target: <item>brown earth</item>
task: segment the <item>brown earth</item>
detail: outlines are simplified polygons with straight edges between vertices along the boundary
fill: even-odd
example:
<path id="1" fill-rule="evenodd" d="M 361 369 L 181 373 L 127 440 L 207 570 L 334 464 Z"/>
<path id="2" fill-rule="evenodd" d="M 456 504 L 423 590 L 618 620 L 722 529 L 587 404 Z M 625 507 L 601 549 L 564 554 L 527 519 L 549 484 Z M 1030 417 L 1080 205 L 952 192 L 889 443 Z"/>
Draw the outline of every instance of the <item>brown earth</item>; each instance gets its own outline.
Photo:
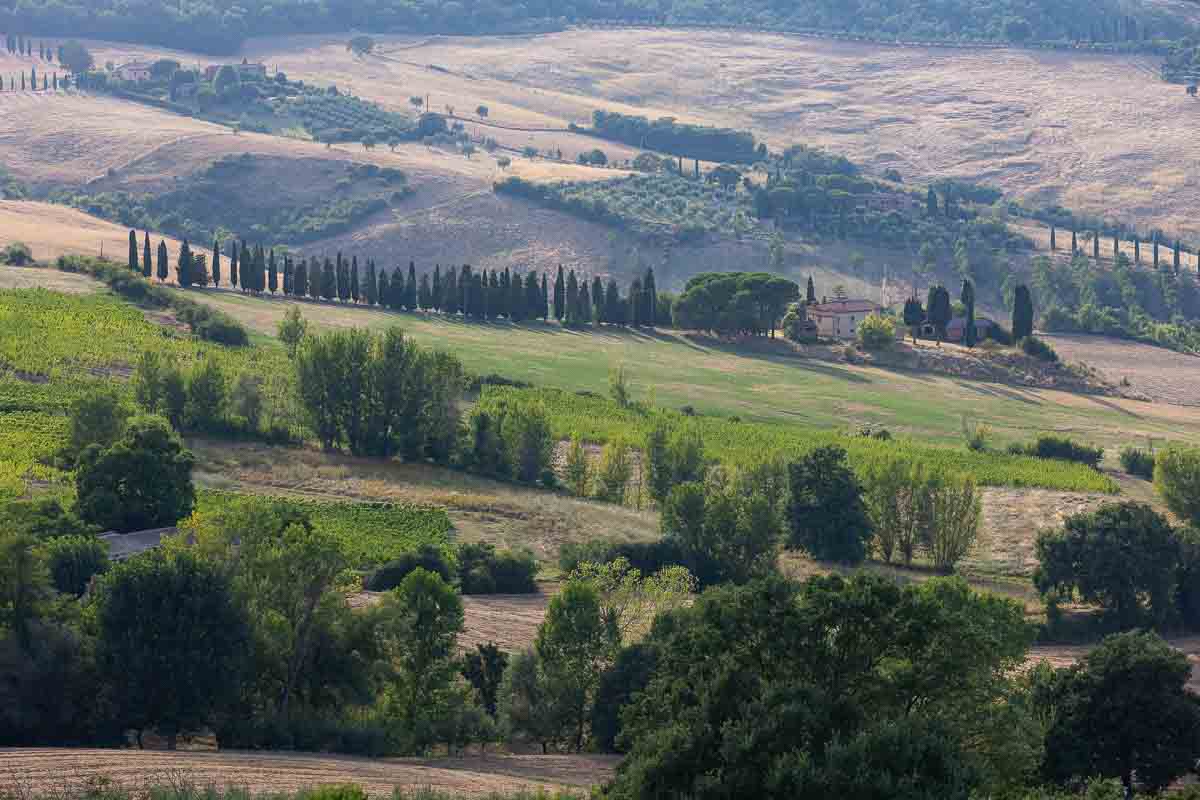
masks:
<path id="1" fill-rule="evenodd" d="M 87 749 L 0 749 L 0 791 L 12 791 L 17 797 L 33 791 L 45 792 L 82 788 L 98 778 L 108 778 L 123 787 L 137 789 L 154 785 L 237 786 L 258 793 L 290 792 L 319 785 L 357 783 L 374 797 L 390 797 L 394 787 L 412 791 L 429 787 L 467 797 L 485 797 L 491 794 L 525 791 L 585 790 L 612 777 L 617 757 L 592 755 L 562 756 L 481 754 L 437 759 L 371 759 L 319 754 L 238 752 L 198 753 Z"/>
<path id="2" fill-rule="evenodd" d="M 1040 334 L 1066 360 L 1088 364 L 1111 381 L 1155 401 L 1191 406 L 1200 406 L 1200 357 L 1147 344 L 1079 334 Z"/>

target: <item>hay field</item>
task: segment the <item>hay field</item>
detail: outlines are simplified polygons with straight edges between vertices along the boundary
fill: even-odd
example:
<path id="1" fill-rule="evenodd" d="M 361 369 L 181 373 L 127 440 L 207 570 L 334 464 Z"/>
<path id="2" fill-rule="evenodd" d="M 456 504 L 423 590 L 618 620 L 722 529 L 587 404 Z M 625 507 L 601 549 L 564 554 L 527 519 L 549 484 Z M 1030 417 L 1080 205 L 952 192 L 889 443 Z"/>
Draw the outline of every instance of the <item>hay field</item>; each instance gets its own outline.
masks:
<path id="1" fill-rule="evenodd" d="M 256 793 L 292 792 L 321 785 L 352 783 L 360 784 L 371 796 L 388 798 L 396 786 L 411 791 L 429 787 L 467 797 L 485 797 L 494 792 L 586 789 L 612 777 L 618 757 L 594 755 L 513 755 L 487 754 L 435 759 L 376 759 L 320 754 L 245 752 L 164 752 L 106 749 L 22 748 L 0 750 L 0 791 L 10 791 L 20 797 L 34 790 L 45 792 L 74 787 L 80 788 L 99 778 L 107 778 L 123 788 L 140 789 L 157 784 L 187 782 L 197 786 L 244 787 Z"/>
<path id="2" fill-rule="evenodd" d="M 120 262 L 125 262 L 128 246 L 128 229 L 66 206 L 32 201 L 0 200 L 0 248 L 14 242 L 23 242 L 30 247 L 35 259 L 39 261 L 51 261 L 62 255 L 104 255 Z M 71 278 L 75 277 L 47 270 L 39 270 L 28 274 L 28 283 L 8 285 L 4 288 L 17 288 L 25 286 L 59 287 L 47 282 L 56 277 Z M 166 240 L 173 265 L 180 243 L 173 239 L 151 232 L 152 246 L 156 248 L 160 240 Z M 142 234 L 139 230 L 139 259 Z"/>
<path id="3" fill-rule="evenodd" d="M 1131 389 L 1154 400 L 1189 406 L 1200 406 L 1200 357 L 1141 343 L 1083 334 L 1041 334 L 1067 361 L 1088 363 L 1114 382 L 1127 381 Z"/>
<path id="4" fill-rule="evenodd" d="M 1200 188 L 1190 179 L 1195 165 L 1191 147 L 1200 106 L 1179 87 L 1158 80 L 1154 58 L 1014 50 L 961 50 L 891 47 L 728 31 L 627 29 L 570 31 L 540 36 L 484 37 L 380 37 L 381 54 L 360 59 L 345 51 L 344 37 L 315 36 L 251 40 L 244 52 L 304 79 L 332 79 L 386 105 L 403 106 L 411 95 L 430 95 L 433 108 L 473 109 L 479 102 L 489 105 L 492 119 L 526 126 L 585 122 L 596 107 L 748 129 L 777 147 L 797 142 L 827 146 L 881 170 L 892 166 L 914 180 L 945 176 L 980 178 L 1033 203 L 1055 203 L 1192 235 L 1200 233 Z"/>

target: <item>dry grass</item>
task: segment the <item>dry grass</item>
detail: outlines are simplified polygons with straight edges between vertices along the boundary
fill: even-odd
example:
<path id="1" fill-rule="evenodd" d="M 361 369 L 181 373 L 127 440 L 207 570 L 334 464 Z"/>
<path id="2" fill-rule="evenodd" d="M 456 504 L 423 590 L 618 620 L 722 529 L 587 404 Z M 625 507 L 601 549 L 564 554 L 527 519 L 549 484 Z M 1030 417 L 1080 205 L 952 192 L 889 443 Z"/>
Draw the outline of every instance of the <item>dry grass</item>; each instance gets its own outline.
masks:
<path id="1" fill-rule="evenodd" d="M 1063 334 L 1043 335 L 1043 338 L 1053 346 L 1060 356 L 1071 362 L 1083 362 L 1098 370 L 1114 383 L 1127 382 L 1130 389 L 1153 400 L 1187 406 L 1200 406 L 1200 357 L 1172 351 L 1155 346 L 1097 336 Z"/>
<path id="2" fill-rule="evenodd" d="M 428 787 L 468 797 L 484 797 L 493 792 L 585 789 L 611 778 L 618 759 L 610 756 L 582 755 L 573 756 L 511 755 L 488 754 L 436 759 L 373 759 L 317 754 L 232 752 L 202 753 L 47 748 L 43 749 L 0 749 L 0 790 L 10 787 L 20 791 L 49 790 L 85 785 L 89 779 L 105 777 L 124 787 L 137 788 L 161 783 L 244 787 L 254 792 L 290 792 L 319 785 L 357 783 L 373 796 L 390 797 L 394 787 L 412 790 Z"/>
<path id="3" fill-rule="evenodd" d="M 527 547 L 553 572 L 560 546 L 566 542 L 583 541 L 603 536 L 626 540 L 645 540 L 657 537 L 658 515 L 610 504 L 594 503 L 539 490 L 523 488 L 441 468 L 257 445 L 195 440 L 189 443 L 198 459 L 198 481 L 204 486 L 278 494 L 371 501 L 394 501 L 445 506 L 461 541 L 487 541 L 503 548 Z"/>
<path id="4" fill-rule="evenodd" d="M 121 262 L 125 260 L 128 247 L 128 229 L 65 206 L 31 201 L 0 200 L 0 247 L 19 241 L 29 245 L 36 261 L 51 261 L 62 255 L 104 255 Z M 91 281 L 81 276 L 72 276 L 47 270 L 40 270 L 35 273 L 26 273 L 27 284 L 16 283 L 10 274 L 8 289 L 24 285 L 37 285 L 50 289 L 70 291 Z M 173 260 L 180 244 L 175 240 L 152 233 L 152 246 L 156 248 L 159 241 L 165 238 Z M 141 255 L 141 232 L 139 232 L 139 259 Z"/>
<path id="5" fill-rule="evenodd" d="M 1029 661 L 1033 663 L 1044 660 L 1057 669 L 1069 667 L 1082 658 L 1096 646 L 1095 644 L 1081 645 L 1049 645 L 1036 645 L 1030 650 Z M 1185 654 L 1192 666 L 1192 673 L 1186 687 L 1194 693 L 1200 694 L 1200 636 L 1171 637 L 1166 640 L 1172 646 Z"/>
<path id="6" fill-rule="evenodd" d="M 578 30 L 542 36 L 433 38 L 381 37 L 382 55 L 359 59 L 345 52 L 344 37 L 315 36 L 254 40 L 245 51 L 304 79 L 333 80 L 383 104 L 404 105 L 410 95 L 430 93 L 433 108 L 473 109 L 480 102 L 490 105 L 491 119 L 519 125 L 559 125 L 585 121 L 599 107 L 753 130 L 776 147 L 798 142 L 828 146 L 879 169 L 894 167 L 910 177 L 964 176 L 981 178 L 1034 203 L 1055 202 L 1103 215 L 1118 209 L 1123 219 L 1196 234 L 1200 191 L 1191 180 L 1190 138 L 1197 109 L 1181 88 L 1159 81 L 1154 59 L 1013 50 L 970 51 L 890 47 L 801 39 L 787 36 L 719 31 L 625 29 L 608 31 Z"/>

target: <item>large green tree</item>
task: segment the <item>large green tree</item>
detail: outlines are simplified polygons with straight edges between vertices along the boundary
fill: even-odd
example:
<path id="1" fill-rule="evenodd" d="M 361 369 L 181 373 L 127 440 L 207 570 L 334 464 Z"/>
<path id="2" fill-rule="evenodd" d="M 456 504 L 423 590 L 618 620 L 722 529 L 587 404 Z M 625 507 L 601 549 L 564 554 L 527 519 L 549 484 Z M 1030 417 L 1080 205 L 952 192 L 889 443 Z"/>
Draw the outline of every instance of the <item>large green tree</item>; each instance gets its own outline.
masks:
<path id="1" fill-rule="evenodd" d="M 250 627 L 244 611 L 237 604 L 227 575 L 185 550 L 168 552 L 156 549 L 123 562 L 102 579 L 95 606 L 97 637 L 97 663 L 107 695 L 121 724 L 139 732 L 153 727 L 166 734 L 169 748 L 174 750 L 178 734 L 213 723 L 213 715 L 232 703 L 245 676 L 245 661 L 250 651 Z"/>
<path id="2" fill-rule="evenodd" d="M 846 461 L 846 452 L 838 446 L 825 446 L 808 453 L 789 467 L 789 483 L 790 501 L 788 512 L 791 547 L 803 549 L 816 559 L 858 563 L 865 559 L 872 532 L 872 523 L 865 504 L 861 485 Z"/>

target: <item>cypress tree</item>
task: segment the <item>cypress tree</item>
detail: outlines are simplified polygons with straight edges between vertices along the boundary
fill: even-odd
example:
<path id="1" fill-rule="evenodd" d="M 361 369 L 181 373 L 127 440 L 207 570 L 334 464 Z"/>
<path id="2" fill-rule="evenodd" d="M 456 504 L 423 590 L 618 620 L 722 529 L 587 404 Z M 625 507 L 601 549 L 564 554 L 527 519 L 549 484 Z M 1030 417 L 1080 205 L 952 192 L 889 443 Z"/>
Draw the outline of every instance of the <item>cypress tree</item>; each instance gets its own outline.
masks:
<path id="1" fill-rule="evenodd" d="M 321 279 L 320 294 L 323 299 L 327 301 L 331 301 L 337 296 L 337 281 L 334 264 L 328 257 L 325 257 Z"/>
<path id="2" fill-rule="evenodd" d="M 1012 331 L 1014 339 L 1019 340 L 1032 335 L 1034 312 L 1031 294 L 1027 286 L 1023 284 L 1017 286 L 1014 293 L 1014 304 L 1012 318 Z"/>
<path id="3" fill-rule="evenodd" d="M 930 186 L 927 191 L 926 206 L 927 214 L 930 216 L 937 216 L 939 210 L 937 194 L 932 186 Z"/>
<path id="4" fill-rule="evenodd" d="M 359 269 L 356 255 L 351 260 L 350 269 L 350 296 L 352 301 L 356 304 L 360 301 L 360 286 Z"/>
<path id="5" fill-rule="evenodd" d="M 237 239 L 232 239 L 230 243 L 230 251 L 229 255 L 230 261 L 230 286 L 233 288 L 239 288 L 239 251 Z"/>
<path id="6" fill-rule="evenodd" d="M 580 324 L 589 324 L 591 321 L 591 304 L 589 294 L 589 286 L 586 279 L 579 282 L 579 291 L 577 299 L 578 304 L 577 315 Z"/>
<path id="7" fill-rule="evenodd" d="M 168 277 L 168 251 L 164 240 L 160 240 L 157 250 L 157 276 L 160 282 L 165 282 Z"/>
<path id="8" fill-rule="evenodd" d="M 432 292 L 429 275 L 427 273 L 423 273 L 420 280 L 419 297 L 419 304 L 420 308 L 427 311 L 432 308 Z"/>
<path id="9" fill-rule="evenodd" d="M 549 306 L 548 283 L 545 271 L 541 276 L 540 316 L 544 323 L 549 320 Z"/>
<path id="10" fill-rule="evenodd" d="M 221 257 L 219 245 L 219 241 L 214 237 L 212 252 L 211 266 L 213 285 L 219 288 L 221 281 Z"/>
<path id="11" fill-rule="evenodd" d="M 1114 232 L 1113 237 L 1113 257 L 1115 263 L 1119 255 L 1120 251 L 1120 242 L 1118 233 Z"/>
<path id="12" fill-rule="evenodd" d="M 522 322 L 526 317 L 524 305 L 524 296 L 521 276 L 517 273 L 513 272 L 509 283 L 507 295 L 507 304 L 510 320 L 514 322 Z"/>
<path id="13" fill-rule="evenodd" d="M 375 306 L 378 302 L 377 287 L 378 289 L 378 278 L 375 263 L 372 258 L 368 263 L 366 282 L 364 287 L 365 302 L 370 306 Z"/>
<path id="14" fill-rule="evenodd" d="M 643 287 L 640 278 L 635 278 L 630 285 L 628 301 L 628 312 L 626 316 L 628 323 L 636 327 L 640 327 L 643 323 L 641 316 L 643 297 Z"/>
<path id="15" fill-rule="evenodd" d="M 457 315 L 461 309 L 459 305 L 461 294 L 457 284 L 457 278 L 458 272 L 452 268 L 448 268 L 444 277 L 444 290 L 443 311 L 448 314 L 453 315 Z"/>
<path id="16" fill-rule="evenodd" d="M 965 280 L 962 287 L 960 299 L 965 308 L 965 325 L 963 337 L 963 343 L 969 348 L 973 348 L 977 342 L 977 332 L 975 322 L 975 293 L 973 283 L 969 280 Z M 1094 241 L 1098 241 L 1098 235 Z"/>
<path id="17" fill-rule="evenodd" d="M 20 73 L 21 83 L 21 89 L 22 93 L 26 89 L 25 76 L 23 72 Z"/>
<path id="18" fill-rule="evenodd" d="M 319 259 L 313 258 L 309 263 L 306 276 L 306 283 L 309 297 L 314 301 L 320 299 L 322 279 L 322 266 Z"/>
<path id="19" fill-rule="evenodd" d="M 433 274 L 430 302 L 429 307 L 440 312 L 442 305 L 442 290 L 440 272 L 440 265 L 435 265 L 435 270 Z"/>
<path id="20" fill-rule="evenodd" d="M 294 280 L 292 259 L 287 253 L 283 257 L 283 266 L 282 289 L 284 296 L 291 296 L 294 290 L 293 281 Z"/>
<path id="21" fill-rule="evenodd" d="M 621 314 L 619 307 L 621 300 L 618 286 L 614 278 L 610 278 L 606 287 L 605 298 L 605 312 L 606 318 L 612 322 L 619 322 L 624 315 Z"/>
<path id="22" fill-rule="evenodd" d="M 277 265 L 273 247 L 270 251 L 267 267 L 268 267 L 268 280 L 267 287 L 272 294 L 276 294 L 278 287 L 278 276 Z"/>
<path id="23" fill-rule="evenodd" d="M 592 315 L 597 323 L 603 323 L 615 322 L 615 320 L 608 320 L 605 312 L 603 284 L 599 276 L 594 276 L 591 288 L 591 295 L 593 307 Z"/>
<path id="24" fill-rule="evenodd" d="M 640 317 L 642 326 L 655 327 L 657 323 L 657 292 L 654 273 L 652 268 L 648 268 L 643 283 L 643 299 Z"/>
<path id="25" fill-rule="evenodd" d="M 413 312 L 417 311 L 419 306 L 418 289 L 418 285 L 414 261 L 410 260 L 407 279 L 405 283 L 405 288 L 404 305 L 408 310 Z"/>
<path id="26" fill-rule="evenodd" d="M 565 323 L 569 325 L 575 325 L 581 322 L 578 317 L 578 281 L 573 268 L 568 275 L 564 297 L 564 315 Z"/>
<path id="27" fill-rule="evenodd" d="M 1153 265 L 1155 270 L 1158 270 L 1160 265 L 1159 252 L 1159 237 L 1157 231 L 1153 236 L 1152 253 L 1153 251 Z"/>
<path id="28" fill-rule="evenodd" d="M 294 295 L 303 299 L 308 293 L 308 266 L 306 258 L 302 258 L 297 265 L 293 281 Z"/>
<path id="29" fill-rule="evenodd" d="M 1181 263 L 1180 254 L 1180 244 L 1178 239 L 1175 239 L 1173 247 L 1173 270 L 1176 275 L 1179 275 Z"/>
<path id="30" fill-rule="evenodd" d="M 1051 225 L 1050 230 L 1050 249 L 1052 252 L 1056 250 L 1056 229 L 1054 225 Z"/>
<path id="31" fill-rule="evenodd" d="M 182 243 L 177 263 L 177 282 L 180 287 L 186 288 L 192 286 L 192 277 L 191 273 L 192 265 L 192 261 L 190 249 L 186 238 Z"/>
<path id="32" fill-rule="evenodd" d="M 1075 230 L 1072 230 L 1072 241 L 1071 248 L 1072 256 L 1078 252 L 1078 245 L 1077 234 Z"/>
<path id="33" fill-rule="evenodd" d="M 142 259 L 142 273 L 145 278 L 150 279 L 153 269 L 152 252 L 148 232 L 144 233 L 144 239 Z"/>
<path id="34" fill-rule="evenodd" d="M 1096 231 L 1093 236 L 1093 260 L 1100 261 L 1100 232 Z"/>
<path id="35" fill-rule="evenodd" d="M 389 283 L 387 304 L 389 308 L 399 311 L 403 308 L 403 300 L 406 288 L 402 270 L 398 264 L 393 269 Z"/>
<path id="36" fill-rule="evenodd" d="M 1136 265 L 1141 265 L 1140 248 L 1140 237 L 1135 233 L 1133 238 L 1134 244 L 1134 260 Z"/>
<path id="37" fill-rule="evenodd" d="M 386 267 L 378 271 L 376 295 L 378 299 L 378 303 L 381 308 L 388 308 L 388 303 L 390 288 Z"/>
<path id="38" fill-rule="evenodd" d="M 487 287 L 486 291 L 487 301 L 487 306 L 486 315 L 488 319 L 496 319 L 499 315 L 498 301 L 499 289 L 499 279 L 496 270 L 488 270 L 487 277 Z"/>
<path id="39" fill-rule="evenodd" d="M 564 318 L 565 308 L 564 302 L 565 296 L 564 274 L 562 264 L 559 263 L 556 278 L 554 284 L 553 309 L 554 315 L 557 320 L 561 322 Z"/>
<path id="40" fill-rule="evenodd" d="M 458 280 L 458 287 L 459 291 L 458 300 L 459 308 L 464 316 L 470 316 L 473 310 L 471 307 L 472 270 L 469 265 L 464 264 L 460 269 Z"/>
<path id="41" fill-rule="evenodd" d="M 537 274 L 531 270 L 525 275 L 525 314 L 527 319 L 535 319 L 539 316 L 541 305 L 541 299 L 542 295 L 539 284 Z"/>
<path id="42" fill-rule="evenodd" d="M 807 303 L 814 304 L 817 302 L 817 298 L 815 290 L 815 285 L 812 276 L 810 275 L 807 280 L 806 299 Z"/>
<path id="43" fill-rule="evenodd" d="M 510 319 L 512 318 L 512 306 L 510 297 L 511 283 L 511 276 L 507 266 L 504 271 L 499 277 L 495 313 Z"/>
<path id="44" fill-rule="evenodd" d="M 140 273 L 137 237 L 135 231 L 131 229 L 128 235 L 128 267 L 131 272 Z"/>

